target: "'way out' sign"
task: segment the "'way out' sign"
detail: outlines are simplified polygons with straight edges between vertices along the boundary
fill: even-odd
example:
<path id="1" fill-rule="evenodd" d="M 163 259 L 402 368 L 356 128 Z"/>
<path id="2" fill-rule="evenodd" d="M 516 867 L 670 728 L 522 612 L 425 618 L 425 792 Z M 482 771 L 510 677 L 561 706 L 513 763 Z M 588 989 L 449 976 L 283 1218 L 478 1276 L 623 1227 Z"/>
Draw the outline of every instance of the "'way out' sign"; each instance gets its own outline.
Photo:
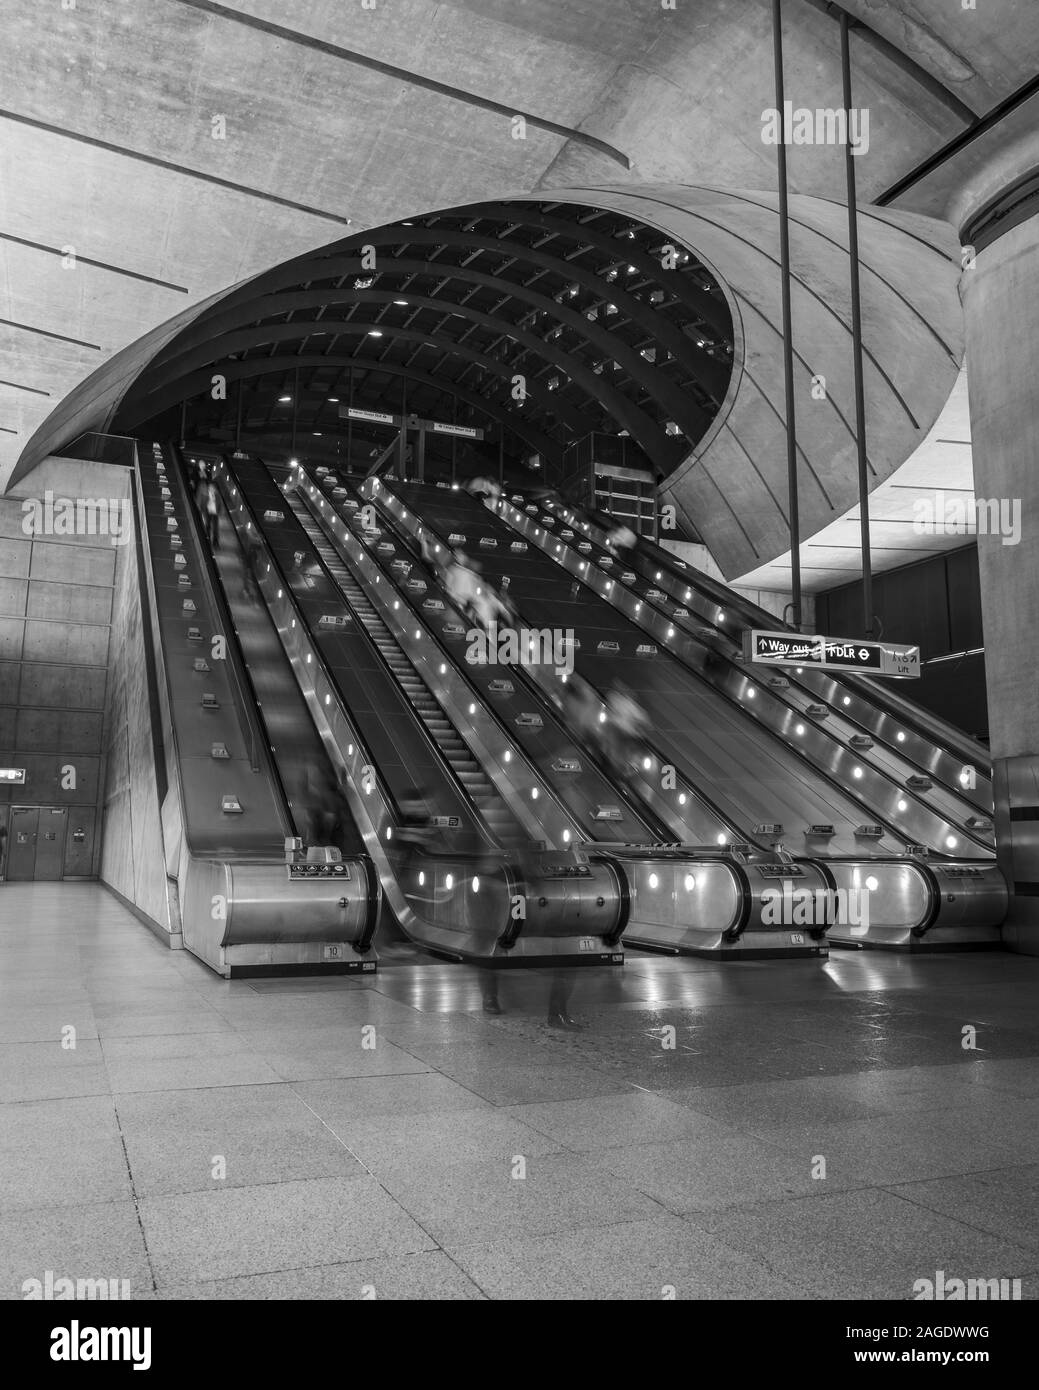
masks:
<path id="1" fill-rule="evenodd" d="M 920 676 L 920 647 L 853 639 L 842 639 L 816 635 L 752 630 L 744 634 L 744 656 L 755 664 L 782 666 L 804 666 L 836 670 L 851 670 L 876 675 L 911 678 Z"/>

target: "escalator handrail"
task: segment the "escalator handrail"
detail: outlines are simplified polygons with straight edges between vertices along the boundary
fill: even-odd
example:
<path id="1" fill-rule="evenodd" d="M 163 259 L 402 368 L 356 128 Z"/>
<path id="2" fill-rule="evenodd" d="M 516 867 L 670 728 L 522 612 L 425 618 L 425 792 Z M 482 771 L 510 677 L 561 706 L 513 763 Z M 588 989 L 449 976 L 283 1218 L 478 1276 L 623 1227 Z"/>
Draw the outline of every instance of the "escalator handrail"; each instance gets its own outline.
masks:
<path id="1" fill-rule="evenodd" d="M 691 786 L 695 783 L 695 795 L 708 812 L 732 833 L 737 843 L 745 843 L 760 851 L 763 847 L 730 817 L 721 811 L 704 791 L 695 777 L 686 777 Z M 674 762 L 672 758 L 664 756 L 659 749 L 646 740 L 645 745 L 657 758 L 662 764 Z M 390 488 L 384 479 L 379 479 L 379 486 L 396 499 L 403 508 L 404 503 L 397 493 Z M 442 534 L 427 522 L 423 521 L 425 529 L 439 538 L 442 544 L 446 543 Z M 597 760 L 593 760 L 601 774 L 612 787 L 614 778 L 599 766 Z M 586 747 L 584 740 L 579 739 L 565 726 L 570 737 L 582 747 Z M 540 698 L 547 701 L 547 696 L 539 692 Z M 639 815 L 643 798 L 639 797 Z M 597 690 L 590 680 L 588 684 Z M 655 812 L 652 820 L 657 819 Z"/>
<path id="2" fill-rule="evenodd" d="M 288 796 L 268 738 L 260 701 L 241 650 L 236 626 L 212 552 L 199 533 L 198 518 L 188 484 L 182 452 L 177 445 L 172 448 L 184 495 L 188 503 L 187 510 L 196 548 L 202 559 L 203 585 L 214 616 L 222 625 L 228 636 L 227 649 L 236 684 L 240 717 L 247 727 L 253 747 L 250 763 L 253 772 L 266 774 L 273 785 L 286 832 L 295 829 Z M 243 555 L 243 563 L 248 564 L 248 558 Z"/>
<path id="3" fill-rule="evenodd" d="M 472 685 L 460 664 L 437 636 L 432 626 L 418 613 L 408 597 L 393 580 L 388 568 L 372 555 L 370 562 L 382 572 L 415 622 L 421 623 L 432 646 L 444 663 L 449 664 L 464 684 L 472 702 L 478 702 L 488 720 L 509 743 L 515 746 L 531 778 L 548 801 L 555 805 L 562 817 L 572 821 L 584 833 L 580 818 L 561 802 L 551 784 L 533 762 L 497 713 L 486 701 L 481 692 Z M 344 554 L 337 537 L 329 534 L 308 499 L 304 496 L 304 504 L 321 529 L 327 543 L 361 589 L 411 670 L 429 691 L 430 695 L 520 828 L 524 829 L 522 822 L 488 772 L 454 719 L 431 690 L 370 594 L 363 580 L 358 577 L 355 562 Z"/>
<path id="4" fill-rule="evenodd" d="M 435 754 L 435 759 L 445 777 L 453 786 L 461 802 L 469 808 L 475 822 L 481 826 L 490 844 L 499 852 L 506 852 L 489 824 L 485 821 L 482 813 L 444 754 L 438 743 L 426 726 L 418 711 L 407 698 L 406 693 L 398 683 L 397 678 L 360 615 L 356 613 L 350 601 L 314 547 L 316 558 L 339 594 L 342 602 L 355 617 L 357 634 L 362 637 L 372 658 L 400 696 L 401 707 L 406 709 L 411 716 L 414 724 Z M 422 680 L 421 676 L 415 669 L 413 664 L 400 647 L 389 628 L 376 609 L 376 615 L 386 628 L 387 633 L 403 656 L 418 679 Z M 321 534 L 334 554 L 338 557 L 338 551 L 329 541 L 322 529 Z M 298 502 L 298 498 L 290 497 L 286 499 L 292 508 Z M 312 518 L 312 514 L 308 508 L 306 514 Z M 320 524 L 314 519 L 315 526 Z M 500 795 L 495 787 L 495 793 Z"/>
<path id="5" fill-rule="evenodd" d="M 857 802 L 873 816 L 875 822 L 882 825 L 896 842 L 911 843 L 907 836 L 871 803 L 844 787 L 822 762 L 813 761 L 805 748 L 787 742 L 757 716 L 749 715 L 753 722 L 768 737 L 777 739 L 783 747 L 824 782 L 835 789 L 845 801 Z M 914 797 L 922 813 L 934 820 L 940 821 L 974 843 L 979 853 L 994 852 L 981 842 L 973 829 L 950 819 Z M 704 681 L 717 697 L 746 718 L 748 713 L 729 693 L 701 674 L 694 671 L 682 657 L 670 651 L 669 656 L 696 679 Z M 870 768 L 874 776 L 893 786 L 903 795 L 909 794 L 888 772 L 871 763 Z M 550 544 L 551 536 L 547 533 L 543 544 L 532 535 L 533 543 L 556 564 L 562 564 L 551 552 Z M 528 515 L 522 513 L 522 522 L 534 531 L 540 529 Z M 520 529 L 503 510 L 499 518 L 514 529 Z M 641 626 L 639 619 L 622 613 L 626 621 L 637 627 Z M 664 619 L 668 618 L 653 600 L 646 600 Z M 596 592 L 590 582 L 590 569 L 582 582 Z M 833 741 L 824 729 L 816 729 L 821 737 Z M 506 501 L 505 506 L 514 511 L 516 505 Z M 596 570 L 606 578 L 606 572 L 596 565 Z M 609 604 L 609 600 L 597 594 L 601 601 Z"/>
<path id="6" fill-rule="evenodd" d="M 358 618 L 356 628 L 380 668 L 400 693 L 401 707 L 409 712 L 422 741 L 433 752 L 435 761 L 453 786 L 458 790 L 462 804 L 471 808 L 474 821 L 495 852 L 507 854 L 484 819 L 420 718 L 408 701 L 363 623 Z M 225 459 L 225 466 L 228 476 L 233 478 L 238 488 L 242 505 L 266 551 L 266 557 L 279 577 L 286 593 L 290 594 L 300 622 L 309 629 L 310 625 L 295 599 L 292 587 L 285 575 L 238 477 Z M 350 708 L 338 681 L 326 662 L 321 658 L 326 678 L 344 710 Z M 378 764 L 372 756 L 366 740 L 362 738 L 355 719 L 351 715 L 349 722 L 353 728 L 356 744 L 366 752 L 365 762 L 374 767 Z M 395 812 L 395 823 L 399 825 L 400 811 L 399 806 L 388 784 L 383 778 L 383 796 Z M 315 556 L 345 608 L 351 607 L 315 551 Z M 291 510 L 298 499 L 283 493 L 272 477 L 271 484 Z M 257 458 L 256 463 L 271 478 L 267 465 Z M 309 544 L 313 545 L 297 518 L 297 522 Z"/>
<path id="7" fill-rule="evenodd" d="M 903 786 L 896 772 L 866 752 L 859 752 L 860 759 L 871 766 L 876 775 L 896 782 L 905 795 L 912 795 L 931 816 L 939 816 L 953 825 L 964 835 L 987 848 L 980 840 L 970 823 L 971 814 L 979 809 L 979 804 L 964 797 L 961 789 L 952 785 L 942 776 L 891 743 L 887 739 L 873 731 L 879 742 L 879 748 L 906 766 L 905 779 L 911 778 L 913 768 L 923 769 L 938 785 L 942 795 L 953 798 L 954 811 L 943 812 L 930 806 L 914 793 L 908 782 Z M 631 584 L 610 574 L 614 584 L 637 597 L 645 608 L 657 614 L 671 626 L 679 620 L 667 613 L 661 600 L 638 592 Z M 677 661 L 700 679 L 708 679 L 689 659 L 687 652 L 671 647 L 668 652 Z M 781 691 L 772 691 L 772 697 L 800 719 L 805 714 L 797 705 L 789 701 Z M 835 748 L 845 752 L 845 744 L 826 726 L 818 725 L 819 731 L 823 736 L 831 738 Z M 843 720 L 860 728 L 867 726 L 841 708 L 834 711 Z M 821 698 L 794 678 L 790 678 L 807 699 Z M 631 622 L 650 631 L 643 618 L 626 615 Z M 728 663 L 738 669 L 745 669 L 730 654 L 724 653 Z M 699 641 L 695 633 L 684 630 L 681 635 L 688 641 Z M 713 626 L 719 637 L 732 642 L 733 636 Z M 643 557 L 633 557 L 625 561 L 625 566 L 638 564 Z M 761 715 L 753 716 L 765 729 L 770 728 Z M 517 523 L 503 511 L 503 515 L 516 530 Z M 822 669 L 817 674 L 833 679 L 833 674 Z M 600 562 L 592 561 L 600 573 L 605 573 Z M 725 694 L 712 679 L 710 683 L 720 694 Z M 568 551 L 573 550 L 573 542 L 565 541 Z M 529 526 L 531 519 L 525 516 L 524 520 Z M 516 511 L 515 505 L 510 503 L 510 507 Z"/>
<path id="8" fill-rule="evenodd" d="M 878 687 L 866 677 L 847 672 L 825 672 L 838 686 L 842 685 L 914 727 L 924 737 L 933 740 L 950 751 L 959 744 L 958 756 L 965 755 L 980 768 L 988 766 L 991 776 L 991 754 L 984 744 L 887 687 Z M 639 537 L 639 543 L 654 562 L 666 568 L 673 578 L 697 590 L 710 601 L 724 603 L 740 612 L 741 617 L 751 625 L 764 625 L 772 630 L 797 631 L 790 624 L 761 608 L 750 599 L 691 566 L 686 569 L 679 569 L 676 556 L 651 538 Z M 556 494 L 556 501 L 589 521 L 603 531 L 611 529 L 607 515 L 598 509 L 576 504 Z"/>
<path id="9" fill-rule="evenodd" d="M 589 745 L 575 734 L 562 720 L 559 709 L 522 666 L 510 666 L 510 672 L 527 693 L 532 702 L 550 715 L 554 724 L 581 749 L 590 765 L 614 795 L 625 801 L 638 800 L 633 812 L 653 831 L 666 835 L 666 828 L 649 806 L 644 805 L 641 798 L 632 798 L 629 793 L 620 794 L 609 771 L 589 749 Z M 450 605 L 450 611 L 456 617 L 462 616 L 451 601 L 439 579 L 429 571 L 410 535 L 397 520 L 380 507 L 385 526 L 413 558 L 414 563 Z M 516 743 L 515 737 L 495 710 L 484 699 L 481 693 L 470 683 L 461 666 L 421 617 L 416 617 L 428 630 L 438 652 L 452 664 L 465 681 L 470 691 L 502 733 L 512 743 Z M 587 838 L 589 831 L 578 813 L 569 809 L 559 799 L 550 783 L 525 750 L 520 747 L 521 756 L 533 775 L 566 817 L 572 820 Z M 415 611 L 406 595 L 401 594 L 402 601 L 408 605 L 411 612 Z"/>

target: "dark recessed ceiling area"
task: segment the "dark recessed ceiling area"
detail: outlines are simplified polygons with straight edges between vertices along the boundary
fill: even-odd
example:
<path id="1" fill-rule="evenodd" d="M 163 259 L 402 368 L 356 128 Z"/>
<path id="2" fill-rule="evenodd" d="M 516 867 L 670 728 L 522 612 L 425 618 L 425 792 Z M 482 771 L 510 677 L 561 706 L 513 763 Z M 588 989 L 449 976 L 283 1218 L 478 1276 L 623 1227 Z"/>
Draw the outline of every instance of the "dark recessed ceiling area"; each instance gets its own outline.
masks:
<path id="1" fill-rule="evenodd" d="M 518 201 L 486 203 L 430 214 L 361 233 L 274 268 L 214 303 L 155 356 L 124 397 L 111 427 L 116 433 L 173 434 L 195 442 L 332 458 L 345 468 L 360 469 L 387 438 L 385 429 L 345 418 L 348 407 L 481 428 L 489 449 L 515 463 L 537 453 L 549 479 L 566 468 L 567 450 L 594 432 L 628 437 L 627 455 L 656 475 L 668 475 L 704 435 L 726 396 L 733 362 L 733 326 L 726 298 L 713 273 L 693 253 L 654 229 L 616 212 L 571 203 Z"/>

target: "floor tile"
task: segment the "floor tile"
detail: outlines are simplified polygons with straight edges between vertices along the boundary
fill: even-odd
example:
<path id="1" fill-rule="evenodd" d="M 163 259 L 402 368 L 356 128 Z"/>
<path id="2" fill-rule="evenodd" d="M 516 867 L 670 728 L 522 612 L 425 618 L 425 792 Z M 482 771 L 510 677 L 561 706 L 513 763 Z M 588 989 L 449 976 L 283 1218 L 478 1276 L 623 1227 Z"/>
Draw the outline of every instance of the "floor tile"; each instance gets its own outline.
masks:
<path id="1" fill-rule="evenodd" d="M 226 1278 L 417 1252 L 435 1248 L 435 1243 L 373 1178 L 357 1180 L 317 1179 L 145 1198 L 140 1203 L 141 1220 L 158 1284 Z"/>
<path id="2" fill-rule="evenodd" d="M 223 1087 L 121 1094 L 115 1100 L 135 1190 L 139 1196 L 214 1190 L 324 1176 L 340 1178 L 361 1177 L 366 1171 L 287 1084 Z"/>
<path id="3" fill-rule="evenodd" d="M 128 1280 L 130 1297 L 152 1288 L 152 1275 L 134 1204 L 128 1200 L 75 1205 L 49 1206 L 0 1214 L 0 1298 L 23 1299 L 26 1295 L 25 1281 L 33 1279 L 43 1282 L 49 1270 L 54 1278 L 115 1280 L 121 1292 L 123 1280 Z"/>

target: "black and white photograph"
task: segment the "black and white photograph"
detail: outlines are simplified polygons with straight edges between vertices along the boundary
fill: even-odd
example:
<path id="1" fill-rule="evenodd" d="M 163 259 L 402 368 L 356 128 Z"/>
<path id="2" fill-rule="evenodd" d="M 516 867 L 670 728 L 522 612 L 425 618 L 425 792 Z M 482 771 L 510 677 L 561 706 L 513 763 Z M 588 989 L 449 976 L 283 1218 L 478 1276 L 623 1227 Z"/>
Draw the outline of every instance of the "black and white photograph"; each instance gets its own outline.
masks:
<path id="1" fill-rule="evenodd" d="M 231 1350 L 269 1302 L 299 1356 L 339 1302 L 706 1302 L 716 1336 L 775 1370 L 978 1364 L 1005 1372 L 1039 1286 L 1039 0 L 0 0 L 0 1306 L 5 1338 L 42 1374 L 191 1371 L 182 1308 L 225 1342 L 214 1367 L 274 1373 L 259 1341 Z"/>

